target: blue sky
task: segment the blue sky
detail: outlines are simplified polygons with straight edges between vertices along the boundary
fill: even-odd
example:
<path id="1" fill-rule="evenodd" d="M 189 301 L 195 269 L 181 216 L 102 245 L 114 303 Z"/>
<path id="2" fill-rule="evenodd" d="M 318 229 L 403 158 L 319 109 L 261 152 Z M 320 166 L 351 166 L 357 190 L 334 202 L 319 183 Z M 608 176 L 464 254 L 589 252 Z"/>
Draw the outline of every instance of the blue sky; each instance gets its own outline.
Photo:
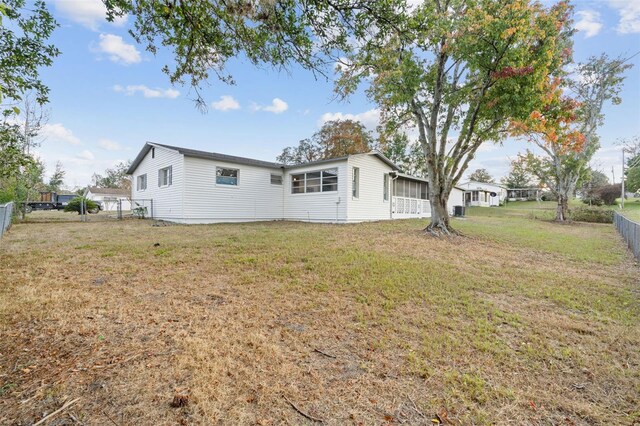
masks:
<path id="1" fill-rule="evenodd" d="M 146 140 L 273 161 L 283 148 L 311 135 L 327 120 L 339 118 L 359 119 L 372 130 L 379 120 L 375 107 L 361 92 L 342 103 L 334 99 L 332 82 L 314 78 L 310 72 L 295 68 L 283 73 L 267 67 L 259 70 L 241 59 L 230 62 L 229 69 L 238 84 L 231 87 L 212 78 L 202 92 L 210 107 L 204 115 L 196 107 L 188 87 L 172 87 L 160 69 L 164 64 L 171 63 L 170 52 L 164 51 L 155 56 L 143 50 L 127 33 L 127 19 L 111 25 L 104 18 L 104 9 L 100 0 L 52 0 L 49 5 L 60 25 L 51 41 L 63 52 L 51 68 L 43 70 L 42 77 L 51 90 L 49 109 L 50 117 L 37 152 L 47 165 L 47 174 L 52 171 L 56 162 L 61 160 L 66 171 L 65 185 L 70 188 L 88 184 L 94 171 L 100 173 L 119 161 L 134 158 Z M 640 0 L 617 0 L 583 1 L 575 0 L 575 59 L 580 61 L 604 51 L 611 56 L 630 56 L 640 50 Z M 593 166 L 611 176 L 611 167 L 615 167 L 616 181 L 620 176 L 620 149 L 613 144 L 619 139 L 640 135 L 640 54 L 631 61 L 636 66 L 628 71 L 622 96 L 623 105 L 605 107 L 606 123 L 600 131 L 602 147 L 593 160 Z M 525 141 L 508 141 L 502 146 L 487 144 L 481 148 L 469 170 L 485 167 L 497 178 L 508 173 L 509 160 L 528 147 Z"/>

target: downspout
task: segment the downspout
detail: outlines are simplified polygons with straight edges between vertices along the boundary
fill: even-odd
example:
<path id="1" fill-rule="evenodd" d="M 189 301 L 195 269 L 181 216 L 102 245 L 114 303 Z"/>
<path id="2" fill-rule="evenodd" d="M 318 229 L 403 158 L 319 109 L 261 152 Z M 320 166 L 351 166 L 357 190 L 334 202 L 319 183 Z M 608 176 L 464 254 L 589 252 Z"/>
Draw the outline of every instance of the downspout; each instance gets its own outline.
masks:
<path id="1" fill-rule="evenodd" d="M 282 180 L 283 178 L 282 186 L 283 190 L 282 191 L 282 215 L 281 215 L 283 222 L 285 219 L 285 199 L 286 187 L 287 183 L 285 181 L 286 174 L 285 167 L 284 165 L 280 167 L 282 171 Z"/>
<path id="2" fill-rule="evenodd" d="M 394 183 L 396 179 L 400 176 L 398 176 L 396 171 L 392 171 L 388 174 L 391 178 L 390 183 L 391 188 L 389 188 L 389 206 L 390 220 L 393 219 L 393 202 L 392 197 L 394 196 L 392 192 L 395 192 L 391 190 L 394 188 Z"/>

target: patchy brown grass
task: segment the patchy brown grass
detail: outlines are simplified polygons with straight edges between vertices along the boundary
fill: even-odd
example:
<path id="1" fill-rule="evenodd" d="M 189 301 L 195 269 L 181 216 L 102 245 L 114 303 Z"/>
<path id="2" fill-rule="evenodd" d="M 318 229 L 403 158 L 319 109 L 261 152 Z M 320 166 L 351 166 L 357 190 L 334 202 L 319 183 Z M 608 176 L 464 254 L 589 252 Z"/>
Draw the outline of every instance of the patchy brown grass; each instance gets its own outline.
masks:
<path id="1" fill-rule="evenodd" d="M 640 388 L 639 272 L 609 226 L 561 226 L 519 218 L 476 218 L 456 223 L 469 237 L 440 241 L 420 234 L 420 222 L 408 221 L 339 226 L 292 223 L 154 227 L 147 221 L 24 224 L 15 226 L 0 243 L 0 424 L 31 424 L 78 396 L 82 399 L 53 419 L 88 424 L 312 424 L 315 417 L 329 424 L 433 424 L 434 419 L 451 424 L 632 424 L 640 419 L 637 399 Z"/>

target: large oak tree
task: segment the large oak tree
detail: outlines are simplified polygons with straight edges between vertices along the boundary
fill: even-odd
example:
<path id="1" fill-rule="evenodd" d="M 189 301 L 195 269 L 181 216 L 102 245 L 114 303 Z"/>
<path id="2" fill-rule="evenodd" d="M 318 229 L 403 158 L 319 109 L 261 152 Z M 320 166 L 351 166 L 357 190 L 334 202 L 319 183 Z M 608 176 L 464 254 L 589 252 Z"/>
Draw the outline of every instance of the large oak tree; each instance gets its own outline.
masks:
<path id="1" fill-rule="evenodd" d="M 426 230 L 438 234 L 451 232 L 447 204 L 452 187 L 459 181 L 481 144 L 487 141 L 500 141 L 506 137 L 509 121 L 526 117 L 536 106 L 543 92 L 543 82 L 558 69 L 570 54 L 570 8 L 565 1 L 547 9 L 537 2 L 521 0 L 433 0 L 424 2 L 412 11 L 406 7 L 400 13 L 405 19 L 385 32 L 363 38 L 357 51 L 348 57 L 348 66 L 344 66 L 339 88 L 343 94 L 349 94 L 362 83 L 368 84 L 368 95 L 380 106 L 384 120 L 389 127 L 412 126 L 418 131 L 420 145 L 425 157 L 431 204 L 431 222 Z"/>
<path id="2" fill-rule="evenodd" d="M 370 97 L 380 105 L 383 120 L 388 129 L 396 132 L 400 126 L 411 126 L 418 132 L 420 145 L 425 158 L 432 209 L 429 231 L 450 233 L 447 198 L 484 141 L 500 141 L 505 135 L 509 120 L 526 117 L 535 106 L 542 90 L 541 82 L 558 67 L 570 51 L 568 43 L 569 7 L 565 1 L 548 9 L 533 0 L 426 0 L 415 8 L 400 0 L 213 0 L 201 2 L 186 2 L 182 0 L 104 0 L 112 17 L 131 13 L 134 17 L 133 37 L 153 53 L 163 46 L 170 46 L 174 51 L 175 65 L 164 67 L 172 82 L 186 82 L 197 88 L 213 74 L 228 82 L 234 81 L 224 68 L 229 58 L 242 57 L 257 65 L 267 64 L 282 68 L 293 63 L 321 73 L 324 65 L 343 57 L 338 92 L 347 97 L 362 83 L 367 85 Z"/>

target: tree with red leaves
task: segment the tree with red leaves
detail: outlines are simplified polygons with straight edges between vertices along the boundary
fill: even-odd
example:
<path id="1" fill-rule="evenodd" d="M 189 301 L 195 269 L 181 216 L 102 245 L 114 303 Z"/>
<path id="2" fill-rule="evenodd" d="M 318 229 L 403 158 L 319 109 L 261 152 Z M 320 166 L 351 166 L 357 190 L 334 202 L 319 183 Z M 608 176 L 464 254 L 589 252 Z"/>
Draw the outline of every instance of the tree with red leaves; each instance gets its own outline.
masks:
<path id="1" fill-rule="evenodd" d="M 399 128 L 412 128 L 416 131 L 429 185 L 429 198 L 431 206 L 431 220 L 425 230 L 434 235 L 456 234 L 449 222 L 448 201 L 451 191 L 467 170 L 479 147 L 486 142 L 501 142 L 508 134 L 509 121 L 516 119 L 525 119 L 537 105 L 546 76 L 552 74 L 564 64 L 563 53 L 570 44 L 571 22 L 570 16 L 571 8 L 566 0 L 548 8 L 534 0 L 505 1 L 487 0 L 431 0 L 412 8 L 406 7 L 394 15 L 398 19 L 393 26 L 385 26 L 382 31 L 369 32 L 358 41 L 359 50 L 347 56 L 346 65 L 340 68 L 341 77 L 338 82 L 338 93 L 346 95 L 355 92 L 361 83 L 368 86 L 368 94 L 380 107 L 384 130 L 395 132 Z"/>
<path id="2" fill-rule="evenodd" d="M 557 196 L 558 202 L 556 213 L 556 221 L 568 221 L 569 201 L 574 195 L 578 181 L 588 173 L 588 164 L 600 146 L 597 130 L 603 122 L 602 108 L 605 102 L 610 101 L 614 104 L 620 104 L 619 93 L 624 79 L 623 72 L 631 66 L 622 59 L 611 60 L 604 54 L 599 57 L 592 57 L 585 64 L 577 64 L 574 74 L 553 78 L 547 78 L 545 94 L 541 97 L 540 108 L 536 109 L 524 120 L 513 120 L 511 130 L 513 135 L 525 137 L 545 154 L 537 155 L 529 150 L 521 158 L 527 165 L 527 169 L 532 173 Z"/>

